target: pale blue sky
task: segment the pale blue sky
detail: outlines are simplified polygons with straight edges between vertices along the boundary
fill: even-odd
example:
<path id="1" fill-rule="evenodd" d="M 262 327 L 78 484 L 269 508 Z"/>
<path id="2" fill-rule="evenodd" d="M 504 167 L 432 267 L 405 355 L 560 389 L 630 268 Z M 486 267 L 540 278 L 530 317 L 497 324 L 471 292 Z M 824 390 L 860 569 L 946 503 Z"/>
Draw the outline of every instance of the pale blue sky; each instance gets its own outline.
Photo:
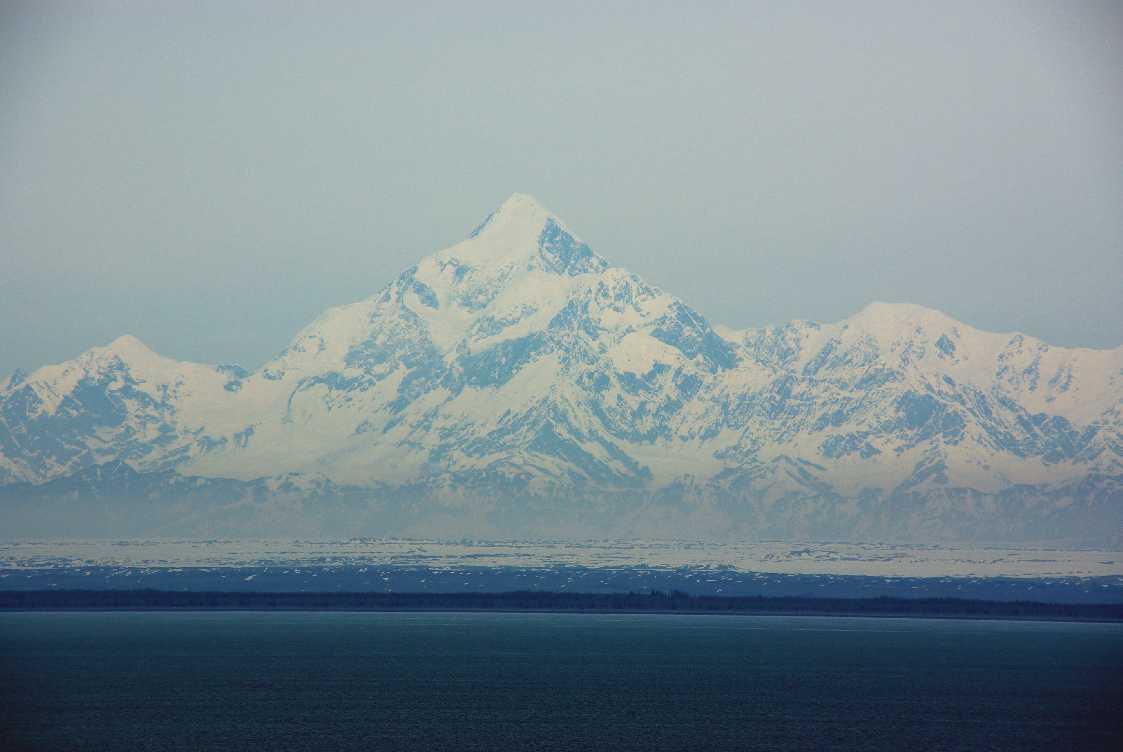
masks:
<path id="1" fill-rule="evenodd" d="M 370 295 L 418 258 L 459 240 L 510 192 L 529 192 L 555 211 L 603 256 L 681 297 L 714 321 L 742 328 L 796 318 L 838 320 L 875 299 L 929 304 L 980 328 L 1026 331 L 1056 344 L 1111 346 L 1123 343 L 1123 7 L 1117 2 L 788 3 L 613 3 L 609 10 L 567 3 L 337 3 L 324 5 L 221 1 L 180 3 L 0 3 L 0 371 L 64 359 L 129 331 L 172 357 L 259 365 L 324 308 Z"/>

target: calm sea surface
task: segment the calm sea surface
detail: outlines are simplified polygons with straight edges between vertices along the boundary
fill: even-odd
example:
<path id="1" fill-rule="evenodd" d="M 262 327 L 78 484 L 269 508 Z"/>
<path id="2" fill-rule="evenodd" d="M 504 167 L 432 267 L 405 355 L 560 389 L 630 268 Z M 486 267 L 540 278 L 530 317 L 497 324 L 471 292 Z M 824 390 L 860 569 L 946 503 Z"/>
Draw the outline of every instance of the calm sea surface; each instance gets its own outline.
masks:
<path id="1" fill-rule="evenodd" d="M 0 614 L 0 748 L 7 750 L 351 750 L 647 750 L 680 749 L 934 750 L 1123 749 L 1123 626 L 1104 624 L 800 617 L 526 614 L 213 613 L 112 613 Z"/>

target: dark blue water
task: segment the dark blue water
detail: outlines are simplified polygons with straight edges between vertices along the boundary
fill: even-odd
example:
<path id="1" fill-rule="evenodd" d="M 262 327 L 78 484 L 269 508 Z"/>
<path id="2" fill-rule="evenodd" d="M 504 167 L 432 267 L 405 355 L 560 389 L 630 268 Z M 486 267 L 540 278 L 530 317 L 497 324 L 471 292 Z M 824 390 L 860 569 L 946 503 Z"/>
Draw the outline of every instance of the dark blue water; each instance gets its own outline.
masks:
<path id="1" fill-rule="evenodd" d="M 1123 626 L 1104 624 L 800 617 L 534 614 L 274 613 L 110 613 L 0 614 L 0 745 L 3 749 L 164 750 L 232 749 L 277 750 L 583 750 L 587 749 L 938 750 L 1123 749 Z"/>

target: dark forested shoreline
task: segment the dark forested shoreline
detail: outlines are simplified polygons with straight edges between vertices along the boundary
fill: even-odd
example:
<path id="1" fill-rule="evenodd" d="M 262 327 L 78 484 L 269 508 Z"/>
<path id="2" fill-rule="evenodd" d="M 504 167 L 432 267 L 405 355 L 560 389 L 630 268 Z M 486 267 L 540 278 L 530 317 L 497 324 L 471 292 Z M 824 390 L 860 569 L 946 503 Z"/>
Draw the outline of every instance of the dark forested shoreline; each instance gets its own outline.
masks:
<path id="1" fill-rule="evenodd" d="M 696 596 L 677 591 L 668 592 L 656 591 L 608 594 L 531 591 L 484 593 L 272 592 L 218 592 L 135 590 L 44 590 L 36 591 L 0 591 L 0 611 L 157 610 L 460 611 L 527 611 L 663 613 L 760 614 L 942 617 L 947 618 L 1046 619 L 1123 621 L 1123 604 L 1082 604 L 1021 601 L 995 601 L 942 598 L 853 598 Z"/>

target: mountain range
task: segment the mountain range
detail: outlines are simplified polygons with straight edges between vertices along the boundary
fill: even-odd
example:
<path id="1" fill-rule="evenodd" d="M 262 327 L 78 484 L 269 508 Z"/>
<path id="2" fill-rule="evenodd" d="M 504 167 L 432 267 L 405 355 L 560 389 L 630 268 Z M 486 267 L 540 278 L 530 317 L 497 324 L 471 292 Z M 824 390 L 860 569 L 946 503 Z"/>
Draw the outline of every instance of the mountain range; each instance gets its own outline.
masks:
<path id="1" fill-rule="evenodd" d="M 514 194 L 459 243 L 419 261 L 370 298 L 328 310 L 298 333 L 287 348 L 257 370 L 173 361 L 128 335 L 67 361 L 0 380 L 0 525 L 11 535 L 400 535 L 826 538 L 855 540 L 1119 542 L 1123 537 L 1123 349 L 1056 348 L 1028 335 L 982 332 L 930 308 L 877 302 L 839 323 L 802 321 L 743 331 L 712 325 L 691 306 L 599 256 L 529 195 Z"/>

